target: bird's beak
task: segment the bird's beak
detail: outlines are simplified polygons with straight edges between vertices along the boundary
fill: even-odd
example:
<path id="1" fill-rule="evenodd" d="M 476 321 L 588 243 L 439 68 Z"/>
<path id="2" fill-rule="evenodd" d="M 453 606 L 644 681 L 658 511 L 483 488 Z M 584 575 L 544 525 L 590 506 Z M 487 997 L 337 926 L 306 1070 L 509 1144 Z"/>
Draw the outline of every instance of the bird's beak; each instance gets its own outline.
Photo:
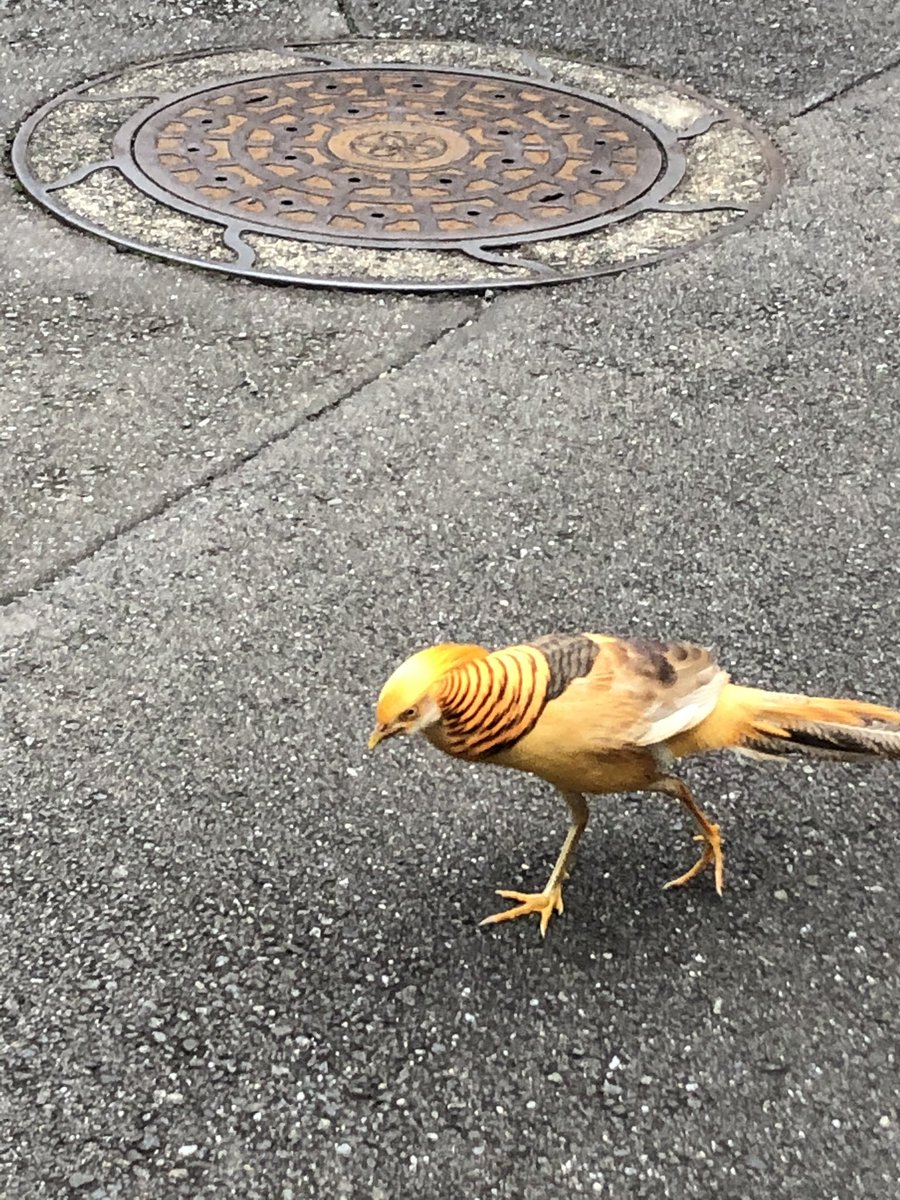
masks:
<path id="1" fill-rule="evenodd" d="M 391 732 L 386 726 L 378 724 L 373 730 L 368 740 L 368 746 L 369 750 L 373 750 L 381 741 L 390 736 Z"/>

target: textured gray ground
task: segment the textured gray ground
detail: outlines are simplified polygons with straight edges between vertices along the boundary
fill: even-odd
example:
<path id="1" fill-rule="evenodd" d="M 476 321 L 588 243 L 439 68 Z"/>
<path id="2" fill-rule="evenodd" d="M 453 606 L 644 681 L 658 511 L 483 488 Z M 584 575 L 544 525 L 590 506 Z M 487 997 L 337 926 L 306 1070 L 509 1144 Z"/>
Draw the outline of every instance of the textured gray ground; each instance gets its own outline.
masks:
<path id="1" fill-rule="evenodd" d="M 535 42 L 648 65 L 726 95 L 768 122 L 792 165 L 788 193 L 763 223 L 687 259 L 613 280 L 483 299 L 372 298 L 252 287 L 131 258 L 62 228 L 0 183 L 8 290 L 0 435 L 3 455 L 0 782 L 3 1086 L 0 1090 L 0 1193 L 4 1198 L 395 1197 L 776 1197 L 869 1200 L 896 1195 L 900 1177 L 897 1095 L 898 776 L 887 768 L 769 768 L 727 760 L 696 765 L 689 775 L 728 833 L 729 888 L 720 902 L 706 880 L 676 896 L 658 889 L 693 853 L 682 818 L 661 799 L 600 801 L 568 892 L 567 911 L 542 946 L 531 923 L 479 931 L 496 886 L 540 886 L 565 827 L 562 806 L 528 780 L 458 766 L 411 745 L 364 753 L 373 695 L 396 659 L 420 643 L 455 636 L 497 643 L 560 627 L 680 634 L 711 644 L 745 681 L 897 700 L 898 252 L 896 131 L 900 100 L 891 5 L 708 7 L 705 17 L 648 21 L 646 8 L 587 22 L 585 7 L 466 4 L 451 31 Z M 342 17 L 280 4 L 139 5 L 106 21 L 77 4 L 13 5 L 3 17 L 6 119 L 15 121 L 44 94 L 108 65 L 191 46 L 341 31 Z M 355 19 L 432 34 L 450 27 L 439 10 L 353 6 Z M 826 91 L 846 94 L 797 115 Z"/>
<path id="2" fill-rule="evenodd" d="M 821 0 L 817 3 L 776 0 L 705 0 L 702 4 L 685 0 L 630 0 L 625 4 L 597 0 L 490 0 L 405 0 L 348 0 L 346 10 L 353 27 L 360 32 L 473 38 L 536 46 L 552 46 L 588 60 L 638 66 L 665 77 L 686 81 L 719 97 L 732 99 L 756 114 L 790 116 L 897 62 L 900 53 L 896 7 L 887 0 Z"/>

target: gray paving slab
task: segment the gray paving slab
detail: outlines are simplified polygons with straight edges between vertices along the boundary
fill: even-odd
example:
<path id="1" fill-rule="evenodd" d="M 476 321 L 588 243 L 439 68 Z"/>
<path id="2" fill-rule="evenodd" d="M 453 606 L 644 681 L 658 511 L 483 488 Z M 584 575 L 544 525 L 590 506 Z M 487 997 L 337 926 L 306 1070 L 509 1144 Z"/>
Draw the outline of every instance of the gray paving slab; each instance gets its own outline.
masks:
<path id="1" fill-rule="evenodd" d="M 122 536 L 41 592 L 5 608 L 2 620 L 4 955 L 6 1194 L 12 1197 L 496 1197 L 542 1200 L 552 1192 L 613 1197 L 892 1196 L 900 1179 L 896 1085 L 897 776 L 885 767 L 768 768 L 727 759 L 695 765 L 689 775 L 728 833 L 729 889 L 719 902 L 706 882 L 678 896 L 658 885 L 688 861 L 692 848 L 680 817 L 658 800 L 602 800 L 569 887 L 567 911 L 543 946 L 530 924 L 479 931 L 494 886 L 540 885 L 565 826 L 561 805 L 529 780 L 458 765 L 411 745 L 365 754 L 373 695 L 395 661 L 415 646 L 448 636 L 504 642 L 557 627 L 677 634 L 716 644 L 737 678 L 765 685 L 897 699 L 897 229 L 887 179 L 900 84 L 897 71 L 779 131 L 792 163 L 792 188 L 764 222 L 694 256 L 610 281 L 493 299 L 481 316 L 233 471 Z"/>
<path id="2" fill-rule="evenodd" d="M 428 303 L 401 298 L 342 297 L 300 290 L 285 291 L 208 278 L 116 252 L 106 243 L 66 230 L 0 182 L 0 212 L 13 236 L 0 247 L 0 260 L 13 282 L 5 300 L 0 333 L 6 347 L 0 418 L 0 535 L 5 549 L 0 562 L 0 594 L 21 593 L 203 480 L 225 471 L 296 425 L 407 358 L 479 309 L 479 301 L 441 298 Z"/>
<path id="3" fill-rule="evenodd" d="M 602 4 L 592 0 L 558 0 L 550 5 L 533 0 L 463 0 L 448 5 L 437 0 L 349 0 L 345 10 L 359 32 L 460 38 L 563 50 L 588 61 L 637 66 L 668 79 L 689 82 L 713 95 L 740 103 L 760 117 L 787 116 L 862 77 L 900 61 L 900 24 L 893 0 L 871 0 L 850 4 L 835 0 L 811 4 L 773 0 L 748 4 L 733 0 L 696 3 L 635 0 L 626 4 Z"/>
<path id="4" fill-rule="evenodd" d="M 0 68 L 3 72 L 4 88 L 0 100 L 0 119 L 4 127 L 20 118 L 21 108 L 35 107 L 51 95 L 87 78 L 131 63 L 218 46 L 240 45 L 264 39 L 276 43 L 327 38 L 345 33 L 348 25 L 336 6 L 314 0 L 300 6 L 277 0 L 196 0 L 176 6 L 163 0 L 142 0 L 132 5 L 60 0 L 17 0 L 0 8 Z"/>
<path id="5" fill-rule="evenodd" d="M 429 303 L 401 298 L 349 298 L 328 293 L 255 287 L 166 268 L 67 229 L 16 191 L 8 176 L 0 176 L 0 218 L 6 232 L 0 249 L 0 273 L 7 282 L 0 317 L 4 369 L 0 392 L 0 543 L 0 599 L 23 592 L 205 479 L 226 470 L 305 419 L 408 357 L 478 309 L 478 302 L 439 298 Z M 216 44 L 341 35 L 346 29 L 337 14 L 322 6 L 306 6 L 301 18 L 285 5 L 269 5 L 262 16 L 253 4 L 182 6 L 178 20 L 169 19 L 170 5 L 152 5 L 128 13 L 61 4 L 21 6 L 0 25 L 0 70 L 7 81 L 3 98 L 7 133 L 41 98 L 113 65 Z"/>

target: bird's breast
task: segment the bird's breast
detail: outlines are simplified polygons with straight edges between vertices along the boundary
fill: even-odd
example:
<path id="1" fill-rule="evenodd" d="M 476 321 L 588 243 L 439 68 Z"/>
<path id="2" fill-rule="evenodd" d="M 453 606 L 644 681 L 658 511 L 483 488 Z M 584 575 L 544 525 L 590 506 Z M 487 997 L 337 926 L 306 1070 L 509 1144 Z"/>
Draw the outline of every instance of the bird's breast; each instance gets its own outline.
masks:
<path id="1" fill-rule="evenodd" d="M 493 756 L 492 760 L 499 765 L 532 773 L 544 779 L 562 791 L 596 794 L 645 790 L 659 777 L 659 769 L 651 753 L 641 748 L 606 752 L 541 743 L 528 737 L 512 747 Z"/>

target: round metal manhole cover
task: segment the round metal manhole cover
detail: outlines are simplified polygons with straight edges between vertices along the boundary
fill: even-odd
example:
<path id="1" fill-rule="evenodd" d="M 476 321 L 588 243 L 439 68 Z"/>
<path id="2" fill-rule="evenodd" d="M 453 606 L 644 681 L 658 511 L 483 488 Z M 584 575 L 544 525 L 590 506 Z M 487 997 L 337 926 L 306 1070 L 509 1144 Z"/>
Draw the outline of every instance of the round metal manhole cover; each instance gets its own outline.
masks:
<path id="1" fill-rule="evenodd" d="M 282 230 L 302 230 L 329 240 L 405 244 L 509 242 L 510 237 L 586 228 L 624 210 L 649 192 L 666 192 L 683 171 L 682 161 L 653 130 L 608 101 L 481 73 L 349 67 L 315 70 L 241 82 L 193 93 L 141 116 L 131 144 L 135 164 L 148 179 L 191 211 L 204 210 Z"/>
<path id="2" fill-rule="evenodd" d="M 683 161 L 664 136 L 611 102 L 482 73 L 346 67 L 318 69 L 244 81 L 192 93 L 139 116 L 136 131 L 122 136 L 122 148 L 151 183 L 188 211 L 204 211 L 280 230 L 300 230 L 337 241 L 362 240 L 386 245 L 509 241 L 511 237 L 591 227 L 650 193 L 665 194 L 683 173 Z"/>
<path id="3" fill-rule="evenodd" d="M 228 272 L 278 281 L 424 290 L 530 285 L 611 272 L 655 260 L 746 222 L 770 202 L 781 180 L 780 161 L 765 137 L 732 111 L 678 88 L 626 72 L 517 51 L 455 44 L 359 41 L 339 44 L 214 52 L 134 68 L 81 85 L 45 104 L 19 131 L 12 154 L 18 175 L 34 197 L 71 223 L 133 249 Z"/>

